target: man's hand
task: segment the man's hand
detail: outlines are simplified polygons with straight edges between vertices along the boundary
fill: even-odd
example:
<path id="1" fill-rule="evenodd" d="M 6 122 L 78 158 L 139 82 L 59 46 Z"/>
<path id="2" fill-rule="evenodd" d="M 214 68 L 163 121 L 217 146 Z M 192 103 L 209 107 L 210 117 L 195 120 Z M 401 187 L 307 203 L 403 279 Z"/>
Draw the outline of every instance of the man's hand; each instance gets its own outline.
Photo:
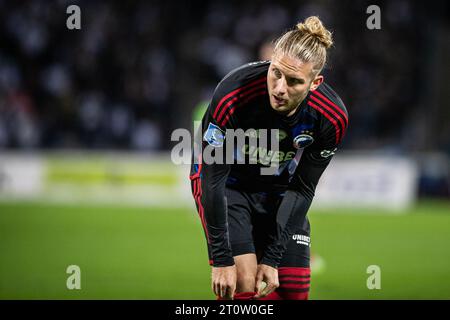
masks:
<path id="1" fill-rule="evenodd" d="M 212 288 L 215 295 L 221 298 L 228 299 L 233 299 L 235 293 L 236 287 L 237 278 L 236 267 L 234 264 L 233 266 L 223 267 L 212 267 Z"/>
<path id="2" fill-rule="evenodd" d="M 273 292 L 277 288 L 279 287 L 278 270 L 270 266 L 263 264 L 259 264 L 256 277 L 256 287 L 255 289 L 256 293 L 255 298 L 261 298 L 266 296 Z M 263 280 L 267 285 L 263 288 Z"/>

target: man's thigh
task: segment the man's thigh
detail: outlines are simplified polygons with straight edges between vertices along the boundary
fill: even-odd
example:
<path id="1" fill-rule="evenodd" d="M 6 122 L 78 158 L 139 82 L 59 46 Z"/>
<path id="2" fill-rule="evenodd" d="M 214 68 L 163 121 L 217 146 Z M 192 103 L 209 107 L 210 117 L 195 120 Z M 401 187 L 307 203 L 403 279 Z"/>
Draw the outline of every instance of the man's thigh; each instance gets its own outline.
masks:
<path id="1" fill-rule="evenodd" d="M 278 299 L 301 300 L 308 299 L 310 283 L 310 226 L 307 217 L 303 224 L 296 227 L 293 233 L 289 238 L 286 249 L 283 254 L 283 257 L 279 265 L 278 270 L 279 281 L 280 285 L 274 293 L 270 295 L 269 299 Z M 258 194 L 254 194 L 251 201 L 254 206 L 253 214 L 253 233 L 258 260 L 261 259 L 267 247 L 271 242 L 273 238 L 277 236 L 278 228 L 276 219 L 278 208 L 282 200 L 282 196 Z"/>
<path id="2" fill-rule="evenodd" d="M 245 254 L 253 253 L 257 254 L 258 260 L 262 258 L 265 250 L 275 236 L 278 229 L 276 218 L 278 208 L 282 200 L 282 196 L 262 192 L 258 193 L 248 193 L 243 191 L 227 188 L 226 191 L 228 215 L 229 238 L 232 249 L 233 256 L 237 256 Z M 310 227 L 307 217 L 303 225 L 299 225 L 289 239 L 286 250 L 283 255 L 280 267 L 309 267 L 310 261 Z"/>
<path id="3" fill-rule="evenodd" d="M 253 231 L 252 210 L 248 195 L 244 192 L 234 189 L 226 188 L 226 192 L 228 217 L 228 227 L 230 243 L 233 255 L 234 257 L 246 254 L 255 253 L 255 247 L 253 235 Z"/>
<path id="4" fill-rule="evenodd" d="M 257 263 L 262 257 L 265 250 L 277 233 L 277 224 L 276 217 L 278 208 L 282 200 L 282 196 L 268 193 L 248 193 L 231 189 L 226 190 L 227 199 L 230 239 L 231 246 L 237 267 L 238 277 L 238 292 L 254 290 L 254 279 L 257 269 Z M 303 225 L 298 226 L 289 240 L 278 269 L 280 286 L 272 296 L 282 299 L 307 299 L 309 294 L 310 272 L 310 228 L 308 218 Z"/>

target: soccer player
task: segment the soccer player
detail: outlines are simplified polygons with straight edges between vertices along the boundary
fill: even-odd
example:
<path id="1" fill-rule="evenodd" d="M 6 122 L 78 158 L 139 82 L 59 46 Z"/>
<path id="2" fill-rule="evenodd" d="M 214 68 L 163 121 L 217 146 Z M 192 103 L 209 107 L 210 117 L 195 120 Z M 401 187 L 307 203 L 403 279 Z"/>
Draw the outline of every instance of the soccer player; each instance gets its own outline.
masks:
<path id="1" fill-rule="evenodd" d="M 212 270 L 212 289 L 219 299 L 308 299 L 310 276 L 310 229 L 307 213 L 313 199 L 317 183 L 342 141 L 348 125 L 348 115 L 343 102 L 325 81 L 321 71 L 326 63 L 327 51 L 333 44 L 331 33 L 325 28 L 318 17 L 312 16 L 281 36 L 275 43 L 271 61 L 264 61 L 249 63 L 230 72 L 218 85 L 202 121 L 201 132 L 202 137 L 200 158 L 192 163 L 190 175 L 192 190 L 207 241 L 209 260 Z M 278 150 L 270 150 L 272 144 L 256 148 L 249 143 L 240 148 L 227 147 L 229 129 L 241 129 L 246 132 L 251 129 L 278 129 Z M 210 162 L 203 161 L 207 148 L 215 155 L 227 154 L 232 148 L 234 159 L 246 159 L 245 163 L 220 161 Z M 262 174 L 262 168 L 268 168 L 267 159 L 280 162 L 278 168 L 271 174 Z M 248 161 L 251 157 L 258 159 L 256 163 Z"/>

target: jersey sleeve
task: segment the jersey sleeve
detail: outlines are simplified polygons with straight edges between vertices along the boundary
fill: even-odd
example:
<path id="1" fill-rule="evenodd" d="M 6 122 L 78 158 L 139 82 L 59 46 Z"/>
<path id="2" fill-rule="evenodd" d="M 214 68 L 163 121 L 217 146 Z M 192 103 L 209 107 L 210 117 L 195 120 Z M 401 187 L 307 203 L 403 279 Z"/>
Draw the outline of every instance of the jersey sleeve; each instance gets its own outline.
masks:
<path id="1" fill-rule="evenodd" d="M 227 150 L 226 133 L 227 129 L 234 129 L 239 127 L 238 118 L 235 112 L 237 108 L 247 102 L 247 93 L 256 88 L 260 88 L 266 86 L 267 62 L 259 62 L 245 65 L 230 72 L 217 86 L 206 113 L 202 120 L 202 167 L 201 182 L 203 187 L 201 201 L 204 206 L 203 211 L 204 223 L 210 248 L 213 266 L 229 266 L 234 264 L 229 238 L 228 225 L 227 202 L 225 194 L 226 181 L 232 165 L 227 163 Z M 235 150 L 229 150 L 231 154 Z"/>
<path id="2" fill-rule="evenodd" d="M 227 214 L 227 205 L 225 193 L 225 187 L 228 175 L 230 171 L 230 164 L 226 164 L 226 130 L 234 127 L 234 116 L 226 109 L 229 98 L 236 85 L 235 81 L 222 81 L 216 88 L 212 99 L 202 120 L 202 142 L 201 179 L 202 189 L 201 202 L 203 206 L 203 217 L 212 260 L 212 265 L 216 267 L 230 266 L 234 264 L 229 238 Z"/>
<path id="3" fill-rule="evenodd" d="M 273 236 L 269 245 L 264 253 L 261 263 L 274 267 L 278 267 L 289 240 L 299 225 L 303 225 L 307 213 L 309 209 L 315 194 L 315 190 L 320 178 L 330 162 L 337 149 L 342 142 L 342 138 L 345 134 L 346 126 L 342 128 L 337 128 L 333 123 L 326 120 L 321 131 L 318 141 L 305 149 L 300 159 L 299 163 L 277 212 L 276 227 L 276 232 Z"/>

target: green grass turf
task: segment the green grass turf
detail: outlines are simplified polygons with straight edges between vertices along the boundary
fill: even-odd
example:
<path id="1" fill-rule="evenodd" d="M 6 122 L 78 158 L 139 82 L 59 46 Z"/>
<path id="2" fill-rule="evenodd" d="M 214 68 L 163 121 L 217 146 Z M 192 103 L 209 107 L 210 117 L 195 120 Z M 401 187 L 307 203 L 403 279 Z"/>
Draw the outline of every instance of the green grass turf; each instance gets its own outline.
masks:
<path id="1" fill-rule="evenodd" d="M 120 208 L 80 205 L 72 206 L 26 203 L 0 203 L 0 299 L 214 299 L 210 289 L 210 270 L 207 263 L 206 250 L 200 222 L 193 209 Z M 313 211 L 310 215 L 312 230 L 312 252 L 321 256 L 326 263 L 323 272 L 313 274 L 312 280 L 311 299 L 450 299 L 450 206 L 445 203 L 423 203 L 406 215 L 374 214 L 370 212 L 360 213 L 348 210 L 341 214 Z M 81 267 L 81 290 L 67 290 L 66 285 L 66 267 L 73 264 Z M 367 275 L 366 268 L 370 265 L 378 265 L 381 269 L 381 290 L 368 290 L 366 286 Z"/>

